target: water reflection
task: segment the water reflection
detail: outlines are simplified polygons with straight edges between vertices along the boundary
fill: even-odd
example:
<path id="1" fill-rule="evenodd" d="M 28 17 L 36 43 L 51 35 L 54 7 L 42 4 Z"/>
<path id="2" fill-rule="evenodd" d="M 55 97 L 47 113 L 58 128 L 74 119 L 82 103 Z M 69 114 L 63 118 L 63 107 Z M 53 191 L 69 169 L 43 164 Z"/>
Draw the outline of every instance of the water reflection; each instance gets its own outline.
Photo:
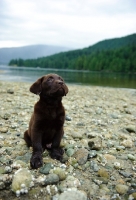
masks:
<path id="1" fill-rule="evenodd" d="M 63 77 L 67 83 L 82 84 L 88 85 L 107 86 L 112 87 L 131 88 L 136 88 L 136 74 L 125 74 L 117 73 L 119 74 L 111 73 L 104 73 L 94 72 L 84 71 L 80 71 L 70 70 L 72 71 L 67 70 L 49 69 L 32 68 L 20 67 L 16 67 L 0 66 L 0 80 L 19 81 L 23 81 L 32 82 L 34 81 L 38 78 L 46 74 L 51 73 L 56 73 Z"/>

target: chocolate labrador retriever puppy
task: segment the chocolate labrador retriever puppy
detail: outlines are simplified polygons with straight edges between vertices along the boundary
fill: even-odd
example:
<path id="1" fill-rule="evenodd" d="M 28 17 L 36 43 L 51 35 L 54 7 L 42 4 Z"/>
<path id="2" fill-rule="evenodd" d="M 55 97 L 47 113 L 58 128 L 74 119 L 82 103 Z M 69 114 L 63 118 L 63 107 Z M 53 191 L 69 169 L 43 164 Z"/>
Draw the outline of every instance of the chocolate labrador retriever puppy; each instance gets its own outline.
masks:
<path id="1" fill-rule="evenodd" d="M 33 151 L 32 156 L 30 162 L 30 164 L 33 169 L 37 169 L 43 165 L 42 156 L 42 152 L 46 149 L 48 149 L 52 158 L 57 159 L 61 161 L 62 159 L 63 151 L 60 147 L 60 145 L 61 139 L 64 133 L 63 128 L 63 126 L 65 118 L 65 111 L 61 101 L 63 96 L 65 96 L 68 92 L 68 88 L 64 82 L 64 80 L 59 75 L 55 74 L 48 74 L 38 79 L 30 88 L 30 92 L 31 92 L 40 96 L 40 97 L 39 101 L 35 104 L 34 109 L 29 125 L 29 129 L 25 131 L 24 136 L 24 138 L 26 142 L 28 147 L 32 146 L 33 147 Z"/>

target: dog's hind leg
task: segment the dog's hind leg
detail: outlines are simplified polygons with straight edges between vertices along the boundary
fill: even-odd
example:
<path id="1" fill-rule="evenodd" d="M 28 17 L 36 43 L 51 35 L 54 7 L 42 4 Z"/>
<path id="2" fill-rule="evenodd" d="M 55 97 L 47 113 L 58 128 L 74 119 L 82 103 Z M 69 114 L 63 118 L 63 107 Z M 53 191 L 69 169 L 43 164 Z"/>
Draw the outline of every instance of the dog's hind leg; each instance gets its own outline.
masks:
<path id="1" fill-rule="evenodd" d="M 27 129 L 24 133 L 24 139 L 26 142 L 28 147 L 32 146 L 32 144 L 30 136 L 28 135 L 28 131 Z"/>

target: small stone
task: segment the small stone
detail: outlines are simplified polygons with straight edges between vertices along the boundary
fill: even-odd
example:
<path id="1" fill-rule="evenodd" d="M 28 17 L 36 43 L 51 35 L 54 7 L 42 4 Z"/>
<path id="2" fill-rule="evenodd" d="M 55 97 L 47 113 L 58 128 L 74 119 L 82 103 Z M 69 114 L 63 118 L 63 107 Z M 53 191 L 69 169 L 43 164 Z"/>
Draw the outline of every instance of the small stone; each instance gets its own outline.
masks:
<path id="1" fill-rule="evenodd" d="M 126 178 L 130 178 L 134 175 L 132 173 L 121 171 L 118 172 Z"/>
<path id="2" fill-rule="evenodd" d="M 0 190 L 2 190 L 6 187 L 5 186 L 4 182 L 0 182 Z"/>
<path id="3" fill-rule="evenodd" d="M 11 189 L 12 187 L 12 191 L 16 193 L 17 190 L 21 190 L 21 185 L 24 184 L 26 184 L 24 185 L 28 188 L 30 188 L 30 185 L 32 180 L 32 176 L 30 171 L 24 168 L 22 168 L 15 172 L 13 179 Z"/>
<path id="4" fill-rule="evenodd" d="M 7 93 L 12 94 L 14 94 L 14 90 L 13 89 L 9 89 L 8 88 Z"/>
<path id="5" fill-rule="evenodd" d="M 130 132 L 132 132 L 136 133 L 136 126 L 134 125 L 130 125 L 125 128 L 128 132 L 132 133 Z"/>
<path id="6" fill-rule="evenodd" d="M 118 162 L 114 162 L 114 168 L 117 169 L 121 169 L 121 164 Z"/>
<path id="7" fill-rule="evenodd" d="M 47 175 L 45 180 L 44 181 L 43 185 L 57 184 L 59 181 L 59 176 L 56 174 L 50 174 L 48 175 Z"/>
<path id="8" fill-rule="evenodd" d="M 0 174 L 4 174 L 5 173 L 5 169 L 4 166 L 0 166 Z"/>
<path id="9" fill-rule="evenodd" d="M 128 186 L 121 184 L 117 184 L 119 185 L 115 185 L 117 186 L 115 187 L 117 192 L 120 194 L 123 194 L 127 193 L 127 192 L 129 188 Z"/>
<path id="10" fill-rule="evenodd" d="M 86 125 L 82 122 L 78 122 L 77 125 L 78 126 L 80 127 L 81 125 L 81 127 Z"/>
<path id="11" fill-rule="evenodd" d="M 91 168 L 94 172 L 98 172 L 98 171 L 100 168 L 95 161 L 91 161 L 90 168 L 91 166 Z"/>
<path id="12" fill-rule="evenodd" d="M 66 154 L 69 158 L 70 157 L 74 154 L 75 150 L 71 148 L 69 148 L 68 150 L 67 148 Z"/>
<path id="13" fill-rule="evenodd" d="M 89 145 L 90 149 L 95 150 L 100 150 L 102 147 L 102 142 L 101 138 L 97 137 L 93 139 L 88 142 L 88 147 Z"/>
<path id="14" fill-rule="evenodd" d="M 66 114 L 65 120 L 70 121 L 72 120 L 71 117 L 70 117 L 67 115 Z"/>
<path id="15" fill-rule="evenodd" d="M 134 146 L 132 145 L 134 145 L 132 140 L 128 139 L 123 141 L 121 143 L 119 143 L 125 147 L 130 148 Z"/>
<path id="16" fill-rule="evenodd" d="M 121 150 L 125 150 L 125 147 L 123 146 L 116 146 L 116 150 L 120 151 Z"/>
<path id="17" fill-rule="evenodd" d="M 110 118 L 117 119 L 119 118 L 117 114 L 116 113 L 112 113 L 110 116 L 112 117 Z"/>
<path id="18" fill-rule="evenodd" d="M 12 172 L 12 167 L 8 166 L 6 166 L 5 169 L 5 173 L 9 173 Z"/>
<path id="19" fill-rule="evenodd" d="M 43 174 L 49 174 L 50 169 L 51 171 L 52 165 L 51 163 L 48 163 L 44 165 L 44 166 L 40 168 L 39 172 Z"/>
<path id="20" fill-rule="evenodd" d="M 59 168 L 54 169 L 53 172 L 53 173 L 58 175 L 59 177 L 60 182 L 61 181 L 66 179 L 66 174 L 64 170 L 58 167 Z"/>
<path id="21" fill-rule="evenodd" d="M 0 127 L 0 132 L 3 133 L 7 133 L 8 132 L 8 128 L 6 127 Z"/>
<path id="22" fill-rule="evenodd" d="M 108 172 L 103 168 L 104 169 L 100 169 L 98 172 L 98 175 L 102 177 L 108 178 L 109 180 L 109 176 L 110 177 Z"/>
<path id="23" fill-rule="evenodd" d="M 90 151 L 88 155 L 88 159 L 92 158 L 97 157 L 97 153 L 96 150 L 91 150 L 93 151 Z"/>
<path id="24" fill-rule="evenodd" d="M 68 189 L 69 188 L 77 188 L 81 185 L 80 181 L 76 178 L 72 176 L 68 176 L 63 182 L 62 180 L 59 186 L 60 191 L 62 192 Z"/>
<path id="25" fill-rule="evenodd" d="M 6 120 L 8 120 L 10 118 L 10 114 L 8 113 L 4 113 L 6 114 L 1 115 L 2 118 Z"/>
<path id="26" fill-rule="evenodd" d="M 136 157 L 131 154 L 128 154 L 128 159 L 133 160 L 133 161 L 136 160 Z"/>
<path id="27" fill-rule="evenodd" d="M 136 199 L 136 192 L 133 192 L 132 195 L 133 198 Z"/>
<path id="28" fill-rule="evenodd" d="M 82 139 L 82 137 L 83 137 L 81 133 L 77 132 L 73 132 L 72 135 L 73 138 L 76 139 Z"/>
<path id="29" fill-rule="evenodd" d="M 65 200 L 63 199 L 68 200 L 87 200 L 87 196 L 86 193 L 78 190 L 71 190 L 73 189 L 66 191 L 60 194 L 60 195 L 58 199 L 59 200 Z"/>
<path id="30" fill-rule="evenodd" d="M 88 150 L 82 148 L 78 150 L 77 150 L 73 156 L 75 157 L 79 165 L 82 165 L 86 163 L 87 162 L 88 154 L 89 153 Z"/>

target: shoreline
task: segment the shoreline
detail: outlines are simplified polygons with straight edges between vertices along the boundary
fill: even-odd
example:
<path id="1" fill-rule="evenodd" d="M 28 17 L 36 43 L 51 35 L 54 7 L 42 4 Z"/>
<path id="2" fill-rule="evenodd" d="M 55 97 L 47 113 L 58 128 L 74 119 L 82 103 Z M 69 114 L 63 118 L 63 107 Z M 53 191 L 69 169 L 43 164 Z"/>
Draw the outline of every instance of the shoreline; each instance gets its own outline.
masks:
<path id="1" fill-rule="evenodd" d="M 68 86 L 73 87 L 71 86 L 78 87 L 87 87 L 96 88 L 94 87 L 99 88 L 107 88 L 112 89 L 123 90 L 127 90 L 136 91 L 136 89 L 134 88 L 125 88 L 119 87 L 105 86 L 94 85 L 88 84 L 82 84 L 78 83 L 80 84 L 76 83 L 66 83 Z M 30 85 L 34 82 L 32 81 L 21 81 L 9 80 L 11 81 L 7 80 L 1 80 L 0 78 L 0 83 L 7 83 L 11 84 L 9 83 L 14 84 L 26 84 Z"/>
<path id="2" fill-rule="evenodd" d="M 70 198 L 81 200 L 93 199 L 91 200 L 103 199 L 107 200 L 121 198 L 136 199 L 136 194 L 135 190 L 136 186 L 135 180 L 136 168 L 136 153 L 135 155 L 136 143 L 136 89 L 113 88 L 97 86 L 89 86 L 68 84 L 69 92 L 67 96 L 63 98 L 63 102 L 66 112 L 66 118 L 64 126 L 64 136 L 62 140 L 61 145 L 65 151 L 64 158 L 64 163 L 51 159 L 47 151 L 43 152 L 43 157 L 44 165 L 40 169 L 32 170 L 29 163 L 32 152 L 32 148 L 27 147 L 23 138 L 23 132 L 27 129 L 34 105 L 39 97 L 29 92 L 30 82 L 14 82 L 0 81 L 0 102 L 1 106 L 0 115 L 0 195 L 1 200 L 8 199 L 15 200 L 17 196 L 20 199 L 42 199 L 45 197 L 49 200 L 58 200 Z M 26 182 L 25 177 L 29 177 L 29 184 Z M 23 172 L 23 178 L 21 174 Z"/>

